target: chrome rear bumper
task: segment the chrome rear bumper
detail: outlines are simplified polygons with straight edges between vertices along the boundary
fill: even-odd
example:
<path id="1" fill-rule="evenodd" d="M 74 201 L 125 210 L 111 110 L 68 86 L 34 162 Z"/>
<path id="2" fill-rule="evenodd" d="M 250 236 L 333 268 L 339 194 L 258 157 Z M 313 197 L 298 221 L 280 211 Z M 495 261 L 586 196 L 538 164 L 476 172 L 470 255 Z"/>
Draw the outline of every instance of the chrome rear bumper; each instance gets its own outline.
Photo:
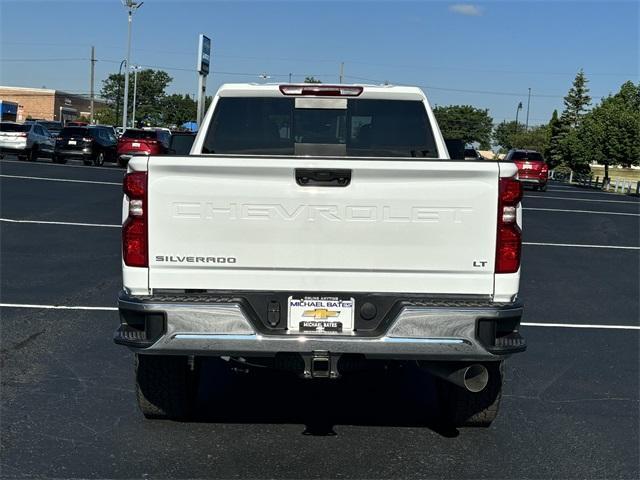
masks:
<path id="1" fill-rule="evenodd" d="M 269 356 L 284 352 L 303 353 L 326 351 L 332 354 L 362 354 L 370 358 L 478 361 L 501 359 L 526 348 L 524 340 L 518 333 L 519 324 L 523 309 L 521 304 L 497 304 L 493 306 L 449 306 L 445 307 L 403 306 L 382 335 L 365 336 L 356 332 L 349 334 L 293 334 L 264 332 L 255 327 L 240 303 L 216 303 L 154 302 L 153 297 L 144 298 L 121 295 L 119 302 L 121 325 L 113 338 L 116 343 L 128 346 L 142 353 L 157 354 L 235 356 Z M 479 325 L 481 321 L 494 326 L 494 340 L 482 334 Z M 495 337 L 495 329 L 508 323 L 506 333 L 499 338 Z"/>

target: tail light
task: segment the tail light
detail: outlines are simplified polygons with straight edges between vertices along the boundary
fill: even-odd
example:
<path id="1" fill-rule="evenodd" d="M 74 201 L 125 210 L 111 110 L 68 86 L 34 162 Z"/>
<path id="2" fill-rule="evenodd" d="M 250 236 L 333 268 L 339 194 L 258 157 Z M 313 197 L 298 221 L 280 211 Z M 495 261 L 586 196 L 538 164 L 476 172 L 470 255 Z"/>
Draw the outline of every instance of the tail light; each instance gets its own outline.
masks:
<path id="1" fill-rule="evenodd" d="M 324 96 L 341 96 L 352 97 L 359 96 L 363 90 L 362 86 L 327 85 L 314 85 L 306 84 L 304 85 L 280 85 L 279 89 L 283 95 L 301 95 Z"/>
<path id="2" fill-rule="evenodd" d="M 27 137 L 27 133 L 21 132 L 20 134 L 19 132 L 17 136 L 20 137 Z"/>
<path id="3" fill-rule="evenodd" d="M 521 252 L 521 230 L 517 224 L 517 206 L 522 198 L 522 184 L 513 177 L 510 178 L 501 178 L 499 182 L 499 193 L 496 250 L 496 260 L 495 273 L 513 273 L 517 272 L 520 266 Z"/>
<path id="4" fill-rule="evenodd" d="M 548 176 L 548 165 L 545 163 L 543 163 L 540 172 L 541 176 L 546 177 Z"/>
<path id="5" fill-rule="evenodd" d="M 147 172 L 133 172 L 125 175 L 123 182 L 123 189 L 125 194 L 129 199 L 129 210 L 128 217 L 123 226 L 122 231 L 122 249 L 124 262 L 127 266 L 138 267 L 148 267 L 148 244 L 147 211 Z"/>
<path id="6" fill-rule="evenodd" d="M 92 138 L 88 137 L 84 137 L 83 136 L 82 141 L 87 142 L 91 142 L 92 140 Z"/>

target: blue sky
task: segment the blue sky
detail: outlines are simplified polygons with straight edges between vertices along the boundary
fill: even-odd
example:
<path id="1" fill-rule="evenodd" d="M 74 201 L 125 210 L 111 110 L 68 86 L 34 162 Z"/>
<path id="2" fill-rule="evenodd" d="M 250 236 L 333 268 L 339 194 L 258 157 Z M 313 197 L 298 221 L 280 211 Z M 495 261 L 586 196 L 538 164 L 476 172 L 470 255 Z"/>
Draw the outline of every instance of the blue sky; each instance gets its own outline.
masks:
<path id="1" fill-rule="evenodd" d="M 639 80 L 639 1 L 505 1 L 499 2 L 397 1 L 206 1 L 146 0 L 134 18 L 132 63 L 166 68 L 174 79 L 169 92 L 195 93 L 197 84 L 195 65 L 198 33 L 205 33 L 213 39 L 213 74 L 207 82 L 210 94 L 223 82 L 260 81 L 259 73 L 271 75 L 270 82 L 286 81 L 290 72 L 296 82 L 311 74 L 326 82 L 337 82 L 341 62 L 345 62 L 345 79 L 349 82 L 388 82 L 422 85 L 433 105 L 468 104 L 488 109 L 496 122 L 513 119 L 519 101 L 526 106 L 519 119 L 526 114 L 527 88 L 532 87 L 530 124 L 546 123 L 554 108 L 562 109 L 562 100 L 579 68 L 585 69 L 593 97 L 614 93 L 625 80 Z M 44 87 L 84 93 L 89 91 L 89 46 L 96 46 L 96 90 L 107 75 L 115 71 L 126 54 L 126 13 L 119 0 L 50 1 L 0 0 L 0 83 L 4 85 Z"/>

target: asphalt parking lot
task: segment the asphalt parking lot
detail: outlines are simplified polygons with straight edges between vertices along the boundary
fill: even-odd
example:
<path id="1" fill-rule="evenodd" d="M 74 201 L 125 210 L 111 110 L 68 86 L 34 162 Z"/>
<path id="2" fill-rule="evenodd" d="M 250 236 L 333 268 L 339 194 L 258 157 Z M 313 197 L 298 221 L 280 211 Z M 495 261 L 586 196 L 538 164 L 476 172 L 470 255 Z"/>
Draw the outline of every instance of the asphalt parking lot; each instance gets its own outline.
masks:
<path id="1" fill-rule="evenodd" d="M 527 191 L 523 204 L 525 228 L 521 292 L 526 305 L 523 333 L 529 343 L 528 351 L 509 360 L 501 414 L 490 429 L 444 430 L 437 427 L 438 409 L 427 378 L 409 371 L 386 378 L 364 375 L 326 384 L 261 373 L 235 379 L 221 400 L 214 401 L 215 382 L 207 382 L 199 394 L 200 420 L 189 423 L 145 420 L 136 408 L 133 384 L 133 354 L 111 342 L 118 320 L 114 301 L 120 286 L 120 222 L 122 169 L 13 161 L 9 158 L 0 161 L 1 213 L 1 417 L 1 474 L 3 478 L 201 478 L 639 478 L 640 203 L 637 197 L 610 194 L 553 184 L 546 193 Z"/>

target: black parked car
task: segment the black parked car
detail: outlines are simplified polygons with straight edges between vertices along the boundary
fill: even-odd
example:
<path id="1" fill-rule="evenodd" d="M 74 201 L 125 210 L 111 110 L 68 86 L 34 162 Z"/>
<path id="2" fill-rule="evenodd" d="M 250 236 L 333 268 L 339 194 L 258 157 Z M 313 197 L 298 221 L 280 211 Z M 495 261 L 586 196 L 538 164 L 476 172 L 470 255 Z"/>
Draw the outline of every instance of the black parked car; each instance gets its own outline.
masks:
<path id="1" fill-rule="evenodd" d="M 81 158 L 85 165 L 90 165 L 101 166 L 106 161 L 115 162 L 116 158 L 117 139 L 111 126 L 74 126 L 63 128 L 56 140 L 55 150 L 54 154 L 53 161 L 57 163 L 66 163 L 68 158 Z"/>

